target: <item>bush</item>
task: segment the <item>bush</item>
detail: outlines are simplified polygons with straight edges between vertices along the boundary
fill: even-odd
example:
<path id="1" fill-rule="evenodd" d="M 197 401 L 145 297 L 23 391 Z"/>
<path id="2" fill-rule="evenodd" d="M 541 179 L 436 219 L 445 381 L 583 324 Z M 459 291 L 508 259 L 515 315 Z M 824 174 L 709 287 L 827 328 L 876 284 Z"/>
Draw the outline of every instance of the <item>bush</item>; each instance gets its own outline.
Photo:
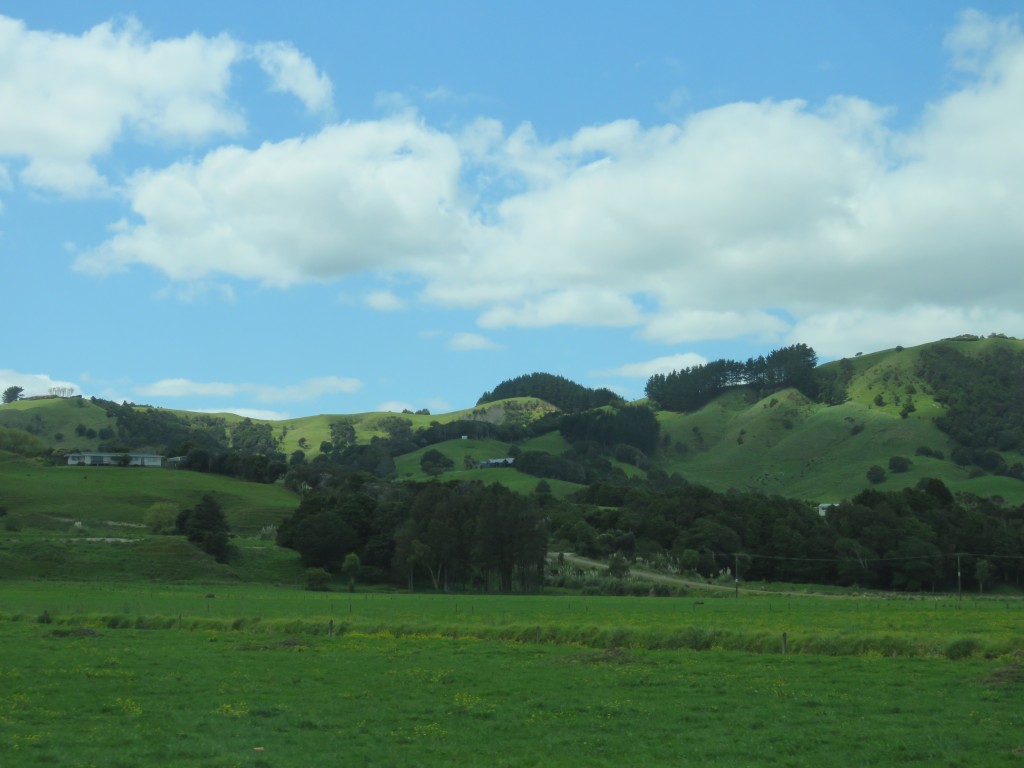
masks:
<path id="1" fill-rule="evenodd" d="M 330 591 L 332 576 L 328 571 L 322 568 L 312 568 L 305 570 L 306 582 L 305 589 L 309 591 Z"/>
<path id="2" fill-rule="evenodd" d="M 894 456 L 889 459 L 888 466 L 890 471 L 899 473 L 908 471 L 912 465 L 912 461 L 908 457 L 902 456 Z"/>
<path id="3" fill-rule="evenodd" d="M 872 465 L 866 473 L 867 480 L 873 484 L 878 484 L 884 481 L 886 477 L 886 472 L 884 468 L 878 465 Z"/>
<path id="4" fill-rule="evenodd" d="M 949 643 L 945 649 L 945 654 L 948 659 L 953 660 L 958 660 L 971 657 L 980 649 L 980 642 L 974 638 L 960 638 Z"/>
<path id="5" fill-rule="evenodd" d="M 156 502 L 149 507 L 144 518 L 146 525 L 153 534 L 174 534 L 176 530 L 176 523 L 179 513 L 177 505 L 167 502 Z"/>

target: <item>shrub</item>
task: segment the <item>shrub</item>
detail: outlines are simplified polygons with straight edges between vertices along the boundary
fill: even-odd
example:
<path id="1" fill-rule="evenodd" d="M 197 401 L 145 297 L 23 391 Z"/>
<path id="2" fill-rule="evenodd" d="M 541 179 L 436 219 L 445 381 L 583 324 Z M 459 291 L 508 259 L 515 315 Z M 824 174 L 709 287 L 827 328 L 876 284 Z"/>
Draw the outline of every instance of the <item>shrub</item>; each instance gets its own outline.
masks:
<path id="1" fill-rule="evenodd" d="M 332 578 L 331 574 L 326 570 L 322 568 L 311 568 L 306 570 L 306 582 L 305 589 L 309 591 L 330 591 L 330 586 Z"/>
<path id="2" fill-rule="evenodd" d="M 902 456 L 894 456 L 889 458 L 888 466 L 890 471 L 899 473 L 908 471 L 912 465 L 912 461 L 908 457 Z"/>
<path id="3" fill-rule="evenodd" d="M 174 534 L 176 530 L 176 522 L 180 511 L 175 504 L 167 502 L 156 502 L 149 507 L 144 518 L 146 525 L 153 534 Z"/>
<path id="4" fill-rule="evenodd" d="M 945 649 L 945 654 L 948 659 L 953 660 L 958 660 L 971 657 L 980 649 L 980 642 L 974 638 L 960 638 L 949 643 Z"/>
<path id="5" fill-rule="evenodd" d="M 882 482 L 885 480 L 886 474 L 885 469 L 878 465 L 872 465 L 868 470 L 866 474 L 867 479 L 873 484 L 877 484 Z"/>

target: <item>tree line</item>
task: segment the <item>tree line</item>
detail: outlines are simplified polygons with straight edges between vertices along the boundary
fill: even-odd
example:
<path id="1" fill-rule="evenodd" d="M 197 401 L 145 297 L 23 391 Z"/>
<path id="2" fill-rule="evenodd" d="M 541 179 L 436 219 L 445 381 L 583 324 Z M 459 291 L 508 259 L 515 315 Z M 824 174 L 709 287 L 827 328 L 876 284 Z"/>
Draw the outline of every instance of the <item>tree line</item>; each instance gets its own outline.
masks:
<path id="1" fill-rule="evenodd" d="M 964 586 L 981 589 L 997 581 L 1019 584 L 1024 571 L 1024 508 L 1005 505 L 1000 500 L 953 494 L 937 479 L 923 479 L 917 487 L 888 493 L 869 488 L 852 499 L 828 508 L 823 517 L 815 506 L 802 501 L 753 493 L 719 492 L 664 476 L 651 483 L 630 485 L 599 483 L 583 490 L 569 503 L 549 502 L 548 511 L 553 547 L 603 559 L 616 554 L 658 562 L 711 579 L 739 568 L 741 579 L 826 584 L 912 591 L 957 589 L 959 565 Z"/>
<path id="2" fill-rule="evenodd" d="M 540 589 L 548 543 L 547 530 L 538 502 L 497 484 L 467 483 L 391 483 L 377 481 L 362 473 L 353 473 L 307 493 L 293 514 L 281 522 L 277 535 L 278 544 L 298 551 L 305 565 L 340 572 L 347 556 L 355 554 L 367 579 L 391 581 L 413 588 L 428 585 L 435 590 L 462 589 L 532 592 Z"/>
<path id="3" fill-rule="evenodd" d="M 814 350 L 805 344 L 795 344 L 743 362 L 721 359 L 664 374 L 655 374 L 649 378 L 644 392 L 663 409 L 680 412 L 697 410 L 728 389 L 742 386 L 757 390 L 762 394 L 792 386 L 813 398 L 816 393 L 814 372 L 817 365 L 817 356 Z"/>
<path id="4" fill-rule="evenodd" d="M 934 398 L 946 407 L 945 414 L 935 419 L 935 425 L 958 444 L 950 456 L 953 461 L 963 466 L 975 466 L 995 474 L 1011 474 L 1024 480 L 1024 466 L 1019 462 L 1007 462 L 1001 454 L 1008 452 L 1019 452 L 1024 446 L 1024 369 L 1024 351 L 998 346 L 985 353 L 972 353 L 950 343 L 934 345 L 922 350 L 919 357 L 918 374 L 932 388 Z"/>

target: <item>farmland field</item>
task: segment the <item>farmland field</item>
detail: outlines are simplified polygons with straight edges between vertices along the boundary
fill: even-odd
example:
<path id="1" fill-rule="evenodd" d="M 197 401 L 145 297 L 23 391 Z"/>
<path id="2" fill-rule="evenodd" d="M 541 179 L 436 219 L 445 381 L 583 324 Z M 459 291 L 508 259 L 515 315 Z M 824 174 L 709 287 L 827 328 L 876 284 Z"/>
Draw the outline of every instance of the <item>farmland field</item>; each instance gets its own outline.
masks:
<path id="1" fill-rule="evenodd" d="M 588 765 L 815 766 L 888 765 L 947 766 L 1014 765 L 1024 749 L 1024 668 L 1019 661 L 1024 607 L 1018 601 L 792 597 L 665 599 L 318 593 L 250 586 L 91 585 L 0 581 L 0 765 L 71 766 Z M 787 632 L 789 654 L 781 654 L 781 633 Z"/>

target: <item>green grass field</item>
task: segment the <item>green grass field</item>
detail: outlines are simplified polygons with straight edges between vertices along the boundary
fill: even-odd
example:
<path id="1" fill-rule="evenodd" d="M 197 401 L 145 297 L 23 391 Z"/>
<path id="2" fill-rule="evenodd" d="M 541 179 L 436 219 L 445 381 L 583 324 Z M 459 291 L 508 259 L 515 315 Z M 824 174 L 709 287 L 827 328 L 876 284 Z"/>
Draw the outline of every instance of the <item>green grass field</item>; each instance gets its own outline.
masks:
<path id="1" fill-rule="evenodd" d="M 561 595 L 503 596 L 415 594 L 388 592 L 322 593 L 212 580 L 206 584 L 172 585 L 151 582 L 103 583 L 6 581 L 0 597 L 0 618 L 33 619 L 46 611 L 56 624 L 92 626 L 161 626 L 190 618 L 201 620 L 196 626 L 226 629 L 234 625 L 271 630 L 291 621 L 313 634 L 324 632 L 332 619 L 340 630 L 408 634 L 472 636 L 483 640 L 547 642 L 604 648 L 618 646 L 640 648 L 780 652 L 784 632 L 791 653 L 917 657 L 983 656 L 996 657 L 1024 654 L 1024 602 L 1018 599 L 833 597 L 749 593 L 736 600 L 727 592 L 675 598 L 574 597 Z"/>
<path id="2" fill-rule="evenodd" d="M 1024 749 L 1024 672 L 1017 637 L 1024 614 L 1021 604 L 984 601 L 781 598 L 657 599 L 449 596 L 370 593 L 322 594 L 248 586 L 204 588 L 143 585 L 83 585 L 0 581 L 0 764 L 15 766 L 178 766 L 280 768 L 338 765 L 387 766 L 1004 766 L 1017 764 Z M 877 648 L 845 646 L 853 654 L 833 655 L 800 644 L 808 634 L 890 638 Z M 660 647 L 653 641 L 697 627 L 711 640 L 704 650 Z M 725 649 L 730 637 L 762 635 L 774 640 L 763 652 Z M 791 654 L 782 655 L 777 635 L 788 628 Z M 951 653 L 958 642 L 970 652 Z"/>
<path id="3" fill-rule="evenodd" d="M 31 527 L 65 531 L 75 521 L 95 525 L 108 521 L 119 523 L 143 524 L 147 510 L 154 504 L 162 502 L 173 504 L 182 509 L 196 504 L 205 493 L 213 493 L 223 507 L 233 531 L 243 534 L 257 533 L 263 526 L 276 523 L 293 512 L 298 503 L 298 497 L 281 486 L 252 483 L 213 474 L 144 468 L 45 466 L 42 462 L 9 456 L 0 458 L 0 503 L 7 507 L 10 514 Z"/>

